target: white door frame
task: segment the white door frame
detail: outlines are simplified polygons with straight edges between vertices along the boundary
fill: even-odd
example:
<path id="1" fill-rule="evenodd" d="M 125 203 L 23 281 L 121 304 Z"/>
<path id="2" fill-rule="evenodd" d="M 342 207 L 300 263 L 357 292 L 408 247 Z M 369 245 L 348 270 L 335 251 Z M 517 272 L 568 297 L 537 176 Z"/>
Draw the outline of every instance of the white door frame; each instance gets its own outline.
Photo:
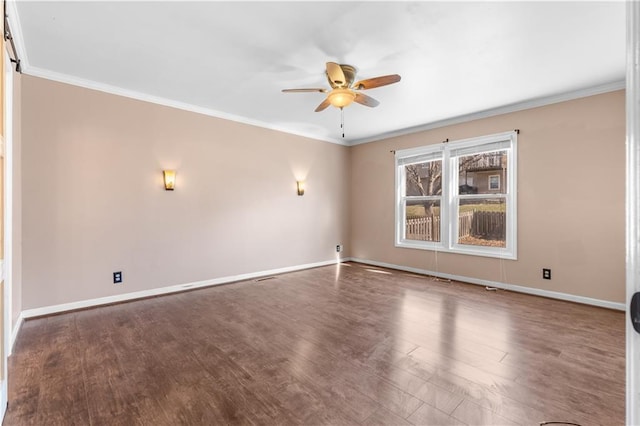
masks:
<path id="1" fill-rule="evenodd" d="M 640 1 L 627 1 L 627 63 L 626 86 L 626 130 L 627 134 L 626 147 L 626 263 L 626 350 L 626 425 L 640 425 L 640 334 L 636 333 L 632 325 L 629 308 L 633 294 L 640 291 Z"/>
<path id="2" fill-rule="evenodd" d="M 4 417 L 8 399 L 8 358 L 12 351 L 12 344 L 11 339 L 12 331 L 12 225 L 13 193 L 12 189 L 13 185 L 12 178 L 13 171 L 12 162 L 13 108 L 13 71 L 7 50 L 3 51 L 5 67 L 2 77 L 4 81 L 3 105 L 4 109 L 4 140 L 2 145 L 4 160 L 4 174 L 3 178 L 4 192 L 4 258 L 2 264 L 2 277 L 4 281 L 3 308 L 3 316 L 2 339 L 3 344 L 2 363 L 3 380 L 0 381 L 0 419 Z"/>

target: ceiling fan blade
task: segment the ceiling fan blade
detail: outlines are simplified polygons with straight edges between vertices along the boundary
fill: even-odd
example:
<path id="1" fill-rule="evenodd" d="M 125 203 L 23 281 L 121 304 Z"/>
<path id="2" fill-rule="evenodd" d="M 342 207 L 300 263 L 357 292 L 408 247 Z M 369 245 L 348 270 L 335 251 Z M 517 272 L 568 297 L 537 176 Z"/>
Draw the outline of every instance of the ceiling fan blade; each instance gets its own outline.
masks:
<path id="1" fill-rule="evenodd" d="M 325 109 L 330 105 L 331 105 L 329 100 L 327 97 L 315 110 L 315 112 L 319 112 L 324 110 Z"/>
<path id="2" fill-rule="evenodd" d="M 379 101 L 371 97 L 361 93 L 356 93 L 356 97 L 355 97 L 354 101 L 360 104 L 370 107 L 375 107 L 379 105 Z"/>
<path id="3" fill-rule="evenodd" d="M 327 92 L 327 89 L 323 88 L 301 88 L 299 89 L 283 89 L 282 92 L 287 93 L 293 93 L 312 92 L 318 92 L 323 93 Z"/>
<path id="4" fill-rule="evenodd" d="M 363 90 L 370 89 L 391 84 L 399 82 L 401 80 L 401 76 L 397 74 L 393 74 L 362 80 L 357 82 L 353 85 L 353 89 L 359 90 Z"/>
<path id="5" fill-rule="evenodd" d="M 326 72 L 329 79 L 332 84 L 332 87 L 344 87 L 346 83 L 346 78 L 344 73 L 340 65 L 336 63 L 332 62 L 326 62 Z"/>

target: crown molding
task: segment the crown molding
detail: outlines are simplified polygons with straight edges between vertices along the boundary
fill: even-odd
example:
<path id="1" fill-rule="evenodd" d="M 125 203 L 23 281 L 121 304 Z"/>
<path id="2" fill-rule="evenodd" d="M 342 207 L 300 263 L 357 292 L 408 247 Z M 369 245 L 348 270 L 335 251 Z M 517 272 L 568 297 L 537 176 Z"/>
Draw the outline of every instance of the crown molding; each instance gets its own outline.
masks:
<path id="1" fill-rule="evenodd" d="M 344 146 L 353 146 L 453 125 L 490 117 L 549 105 L 572 100 L 625 89 L 626 85 L 625 80 L 619 80 L 599 85 L 554 95 L 550 95 L 476 112 L 383 133 L 375 136 L 360 139 L 350 140 L 319 136 L 309 132 L 299 131 L 270 123 L 187 103 L 147 94 L 66 74 L 31 66 L 23 41 L 23 34 L 16 4 L 16 0 L 6 0 L 8 18 L 17 52 L 21 61 L 22 69 L 24 74 L 103 92 L 218 118 L 312 139 Z"/>
<path id="2" fill-rule="evenodd" d="M 347 141 L 326 137 L 321 137 L 315 134 L 298 131 L 261 121 L 208 108 L 143 93 L 66 74 L 43 69 L 31 65 L 24 44 L 24 37 L 15 0 L 6 0 L 8 20 L 10 25 L 17 53 L 21 61 L 22 73 L 28 75 L 116 95 L 161 105 L 196 113 L 241 123 L 321 141 L 347 146 Z"/>
<path id="3" fill-rule="evenodd" d="M 559 94 L 541 97 L 481 111 L 450 118 L 381 134 L 373 137 L 360 139 L 351 142 L 350 146 L 383 140 L 391 138 L 420 132 L 462 123 L 490 117 L 549 105 L 625 89 L 626 85 L 625 80 L 618 80 L 612 82 Z"/>
<path id="4" fill-rule="evenodd" d="M 218 118 L 321 141 L 344 146 L 353 146 L 421 132 L 476 120 L 554 104 L 625 89 L 626 85 L 625 81 L 621 80 L 564 93 L 537 98 L 490 109 L 432 122 L 380 134 L 372 137 L 348 141 L 325 137 L 320 137 L 315 134 L 297 131 L 270 123 L 170 99 L 147 94 L 65 74 L 31 66 L 18 48 L 24 74 L 111 94 Z"/>
<path id="5" fill-rule="evenodd" d="M 625 89 L 626 85 L 625 81 L 621 80 L 564 93 L 537 98 L 490 109 L 472 113 L 385 133 L 372 137 L 350 141 L 345 141 L 316 135 L 311 133 L 296 131 L 269 123 L 212 109 L 126 89 L 36 67 L 30 66 L 25 55 L 22 61 L 23 73 L 29 75 L 102 92 L 134 99 L 227 120 L 312 139 L 345 146 L 353 146 L 387 139 L 486 118 L 564 102 Z"/>
<path id="6" fill-rule="evenodd" d="M 187 103 L 147 94 L 119 87 L 48 70 L 26 64 L 23 65 L 23 73 L 32 76 L 81 87 L 106 93 L 116 95 L 165 106 L 244 124 L 250 125 L 316 140 L 342 145 L 347 145 L 342 141 L 330 138 L 323 138 L 311 133 L 297 131 L 287 128 L 262 121 L 253 119 Z"/>

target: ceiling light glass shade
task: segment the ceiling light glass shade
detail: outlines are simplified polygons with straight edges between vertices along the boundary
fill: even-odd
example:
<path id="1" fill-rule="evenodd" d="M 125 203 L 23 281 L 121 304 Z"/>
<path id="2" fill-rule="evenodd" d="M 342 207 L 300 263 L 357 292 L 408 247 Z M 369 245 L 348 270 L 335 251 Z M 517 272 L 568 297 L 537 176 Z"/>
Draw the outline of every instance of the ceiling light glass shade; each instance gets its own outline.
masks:
<path id="1" fill-rule="evenodd" d="M 349 105 L 355 100 L 356 94 L 352 91 L 348 89 L 333 89 L 328 96 L 329 101 L 334 107 L 341 108 L 345 107 Z"/>

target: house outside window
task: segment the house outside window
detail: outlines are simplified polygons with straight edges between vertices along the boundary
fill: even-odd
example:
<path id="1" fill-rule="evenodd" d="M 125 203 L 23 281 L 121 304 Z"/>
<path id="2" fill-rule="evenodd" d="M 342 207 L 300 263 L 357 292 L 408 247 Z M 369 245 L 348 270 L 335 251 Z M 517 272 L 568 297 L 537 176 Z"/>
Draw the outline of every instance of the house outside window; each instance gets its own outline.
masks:
<path id="1" fill-rule="evenodd" d="M 396 246 L 512 259 L 516 259 L 516 150 L 517 132 L 510 132 L 463 140 L 396 151 Z"/>

